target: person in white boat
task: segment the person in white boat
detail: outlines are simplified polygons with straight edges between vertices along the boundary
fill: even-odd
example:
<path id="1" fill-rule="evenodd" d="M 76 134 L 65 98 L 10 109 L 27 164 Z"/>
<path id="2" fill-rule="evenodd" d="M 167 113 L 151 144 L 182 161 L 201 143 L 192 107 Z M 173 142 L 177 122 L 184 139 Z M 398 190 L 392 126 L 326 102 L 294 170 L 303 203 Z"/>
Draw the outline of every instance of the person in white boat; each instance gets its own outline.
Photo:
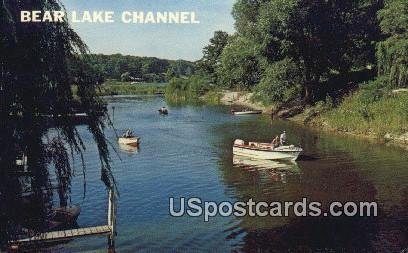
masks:
<path id="1" fill-rule="evenodd" d="M 272 150 L 273 149 L 279 146 L 280 143 L 279 136 L 277 136 L 272 140 L 271 144 L 272 146 Z"/>
<path id="2" fill-rule="evenodd" d="M 286 131 L 282 131 L 284 132 L 280 135 L 280 145 L 286 145 L 287 141 Z"/>
<path id="3" fill-rule="evenodd" d="M 125 133 L 124 133 L 122 137 L 126 138 L 130 138 L 133 137 L 133 133 L 131 129 L 127 129 Z"/>

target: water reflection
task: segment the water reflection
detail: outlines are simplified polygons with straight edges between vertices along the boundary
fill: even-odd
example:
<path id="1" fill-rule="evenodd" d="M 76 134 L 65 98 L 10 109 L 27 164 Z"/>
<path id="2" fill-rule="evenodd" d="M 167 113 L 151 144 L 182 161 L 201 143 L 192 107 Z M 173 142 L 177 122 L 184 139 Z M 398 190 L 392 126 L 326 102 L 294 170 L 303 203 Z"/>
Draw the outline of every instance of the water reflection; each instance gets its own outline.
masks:
<path id="1" fill-rule="evenodd" d="M 246 170 L 250 172 L 255 172 L 261 178 L 265 180 L 269 180 L 269 181 L 286 183 L 289 174 L 299 173 L 300 170 L 296 162 L 288 162 L 273 160 L 267 160 L 255 159 L 243 156 L 233 155 L 233 163 L 234 167 L 238 169 L 242 169 Z"/>

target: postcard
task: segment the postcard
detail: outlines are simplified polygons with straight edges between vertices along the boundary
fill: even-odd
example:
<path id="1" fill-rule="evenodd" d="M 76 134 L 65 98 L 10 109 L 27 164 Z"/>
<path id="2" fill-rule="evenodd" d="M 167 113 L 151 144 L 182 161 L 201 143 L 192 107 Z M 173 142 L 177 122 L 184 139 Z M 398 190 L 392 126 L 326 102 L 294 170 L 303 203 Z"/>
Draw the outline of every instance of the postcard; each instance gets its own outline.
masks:
<path id="1" fill-rule="evenodd" d="M 0 8 L 0 252 L 321 252 L 408 252 L 407 224 L 408 220 L 408 6 L 406 0 L 369 1 L 241 0 L 34 0 L 27 1 L 1 0 Z"/>

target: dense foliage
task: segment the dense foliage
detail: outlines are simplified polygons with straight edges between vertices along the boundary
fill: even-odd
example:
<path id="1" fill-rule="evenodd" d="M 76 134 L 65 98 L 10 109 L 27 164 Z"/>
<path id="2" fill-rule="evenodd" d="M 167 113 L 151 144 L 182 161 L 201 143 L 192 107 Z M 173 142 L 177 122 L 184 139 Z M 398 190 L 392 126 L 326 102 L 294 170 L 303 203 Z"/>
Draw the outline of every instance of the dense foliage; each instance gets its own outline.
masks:
<path id="1" fill-rule="evenodd" d="M 165 88 L 166 84 L 162 83 L 146 83 L 135 85 L 128 82 L 124 82 L 113 80 L 107 80 L 98 90 L 98 94 L 103 96 L 122 95 L 153 95 L 159 93 L 164 93 Z"/>
<path id="2" fill-rule="evenodd" d="M 162 82 L 169 81 L 171 78 L 191 75 L 194 72 L 195 64 L 191 62 L 183 60 L 168 60 L 151 57 L 141 57 L 117 54 L 111 55 L 94 54 L 87 57 L 86 62 L 98 71 L 106 79 L 115 79 L 125 81 L 133 81 L 131 80 L 147 82 Z"/>
<path id="3" fill-rule="evenodd" d="M 236 0 L 232 13 L 235 20 L 236 33 L 230 36 L 223 34 L 222 39 L 218 31 L 205 49 L 203 61 L 208 61 L 208 49 L 218 48 L 217 53 L 212 55 L 214 73 L 209 76 L 216 76 L 218 86 L 227 88 L 253 90 L 263 101 L 282 103 L 294 98 L 307 103 L 316 101 L 343 89 L 338 83 L 343 79 L 344 86 L 348 85 L 352 76 L 359 71 L 361 80 L 351 80 L 356 83 L 373 77 L 369 70 L 374 70 L 376 63 L 376 43 L 385 38 L 384 42 L 379 43 L 377 54 L 380 59 L 380 73 L 393 72 L 392 82 L 407 83 L 403 76 L 406 64 L 405 40 L 406 34 L 406 0 L 390 1 L 383 10 L 384 4 L 382 0 L 362 0 L 342 1 L 338 0 L 322 1 L 276 0 Z M 223 47 L 222 53 L 218 52 Z M 394 11 L 394 15 L 388 14 Z"/>
<path id="4" fill-rule="evenodd" d="M 255 94 L 254 98 L 261 102 L 265 104 L 271 104 L 277 102 L 287 102 L 299 95 L 301 88 L 301 86 L 304 81 L 302 74 L 302 67 L 297 65 L 295 62 L 287 58 L 270 64 L 263 74 L 264 75 L 260 82 L 254 89 Z"/>
<path id="5" fill-rule="evenodd" d="M 378 16 L 380 20 L 380 26 L 382 31 L 387 37 L 385 40 L 380 42 L 377 47 L 378 69 L 378 73 L 387 77 L 390 86 L 395 88 L 400 87 L 408 87 L 408 1 L 404 0 L 394 0 L 388 2 L 383 10 L 379 12 Z"/>
<path id="6" fill-rule="evenodd" d="M 217 75 L 216 71 L 220 64 L 220 57 L 224 49 L 228 42 L 229 35 L 225 32 L 221 31 L 216 31 L 211 39 L 209 44 L 203 50 L 203 55 L 202 59 L 198 63 L 199 69 L 209 77 L 212 83 L 217 83 L 220 77 Z"/>
<path id="7" fill-rule="evenodd" d="M 165 92 L 167 101 L 171 103 L 190 102 L 194 103 L 197 102 L 200 96 L 203 95 L 211 89 L 210 81 L 202 76 L 200 75 L 194 75 L 187 78 L 173 78 L 166 86 Z"/>
<path id="8" fill-rule="evenodd" d="M 224 87 L 230 88 L 247 89 L 255 85 L 260 80 L 260 65 L 256 56 L 258 51 L 256 47 L 252 44 L 251 40 L 237 36 L 234 36 L 224 50 L 220 57 L 220 67 L 216 70 L 219 77 L 219 84 Z"/>

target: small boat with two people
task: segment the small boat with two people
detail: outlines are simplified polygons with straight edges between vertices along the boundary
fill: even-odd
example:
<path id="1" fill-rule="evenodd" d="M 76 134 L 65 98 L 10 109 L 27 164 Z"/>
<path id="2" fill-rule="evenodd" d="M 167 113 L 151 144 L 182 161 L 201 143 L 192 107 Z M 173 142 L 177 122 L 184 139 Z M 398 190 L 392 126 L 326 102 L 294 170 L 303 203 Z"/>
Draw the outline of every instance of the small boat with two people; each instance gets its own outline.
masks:
<path id="1" fill-rule="evenodd" d="M 168 115 L 168 109 L 165 107 L 163 107 L 158 110 L 159 112 L 159 114 L 164 115 Z"/>
<path id="2" fill-rule="evenodd" d="M 123 145 L 138 146 L 140 142 L 140 137 L 134 135 L 132 131 L 133 130 L 127 129 L 125 133 L 120 137 L 118 139 L 118 143 Z"/>
<path id="3" fill-rule="evenodd" d="M 271 143 L 251 142 L 246 143 L 244 140 L 238 139 L 235 140 L 233 146 L 233 154 L 236 155 L 244 156 L 258 159 L 273 160 L 285 160 L 296 161 L 303 150 L 302 148 L 291 145 L 286 145 L 286 132 L 282 132 L 280 139 L 278 135 Z"/>
<path id="4" fill-rule="evenodd" d="M 236 115 L 247 115 L 258 114 L 262 114 L 263 111 L 261 110 L 251 110 L 246 108 L 241 110 L 236 110 L 232 109 L 231 112 L 231 114 Z"/>

